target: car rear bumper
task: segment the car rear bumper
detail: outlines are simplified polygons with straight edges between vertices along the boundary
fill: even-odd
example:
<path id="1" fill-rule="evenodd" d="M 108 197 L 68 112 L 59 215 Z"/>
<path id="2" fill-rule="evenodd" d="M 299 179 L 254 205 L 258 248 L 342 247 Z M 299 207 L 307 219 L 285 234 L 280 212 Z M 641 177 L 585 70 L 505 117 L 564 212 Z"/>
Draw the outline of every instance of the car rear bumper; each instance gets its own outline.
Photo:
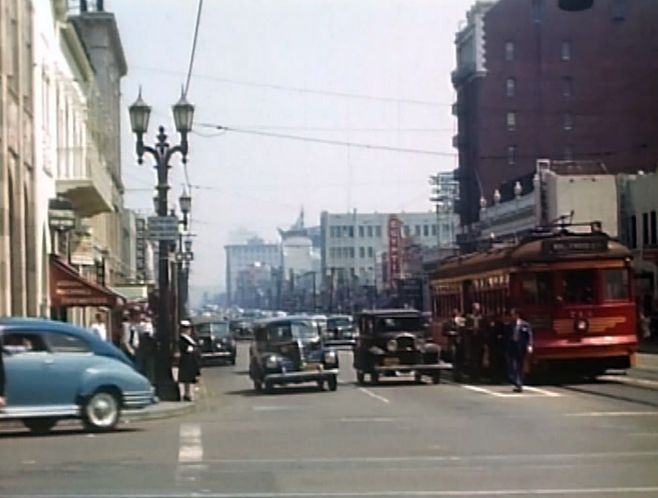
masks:
<path id="1" fill-rule="evenodd" d="M 229 358 L 234 356 L 234 353 L 231 351 L 218 351 L 214 352 L 202 352 L 201 355 L 202 359 L 208 359 L 225 358 Z"/>
<path id="2" fill-rule="evenodd" d="M 378 372 L 403 371 L 423 371 L 448 370 L 452 368 L 451 364 L 442 362 L 437 364 L 409 364 L 387 365 L 375 365 L 374 370 Z"/>
<path id="3" fill-rule="evenodd" d="M 314 370 L 279 373 L 267 373 L 264 378 L 265 382 L 280 383 L 278 384 L 307 382 L 321 380 L 325 380 L 333 376 L 338 375 L 339 371 L 338 369 L 328 369 L 324 370 Z"/>

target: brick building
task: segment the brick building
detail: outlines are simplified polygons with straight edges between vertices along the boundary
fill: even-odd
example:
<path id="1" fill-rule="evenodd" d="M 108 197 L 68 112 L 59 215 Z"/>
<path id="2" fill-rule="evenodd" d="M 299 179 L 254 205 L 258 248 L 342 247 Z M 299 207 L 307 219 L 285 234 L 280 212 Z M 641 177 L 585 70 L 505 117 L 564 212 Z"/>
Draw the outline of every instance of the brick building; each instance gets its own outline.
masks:
<path id="1" fill-rule="evenodd" d="M 519 180 L 525 193 L 532 189 L 537 158 L 602 161 L 612 173 L 654 170 L 658 159 L 658 57 L 658 37 L 654 34 L 658 19 L 658 2 L 654 0 L 597 0 L 591 10 L 573 13 L 561 11 L 554 0 L 499 0 L 477 2 L 468 13 L 466 25 L 456 35 L 457 66 L 451 77 L 458 96 L 454 111 L 458 118 L 458 133 L 453 142 L 459 151 L 460 211 L 462 224 L 468 226 L 478 220 L 481 196 L 491 205 L 494 192 L 499 189 L 503 200 L 514 199 L 514 186 Z"/>

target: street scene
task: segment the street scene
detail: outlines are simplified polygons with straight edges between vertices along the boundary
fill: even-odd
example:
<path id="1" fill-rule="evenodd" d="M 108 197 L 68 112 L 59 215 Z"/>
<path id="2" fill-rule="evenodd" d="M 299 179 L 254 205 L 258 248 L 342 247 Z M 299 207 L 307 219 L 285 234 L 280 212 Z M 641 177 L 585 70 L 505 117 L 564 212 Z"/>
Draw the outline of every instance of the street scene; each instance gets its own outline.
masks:
<path id="1" fill-rule="evenodd" d="M 0 0 L 0 494 L 0 498 L 224 498 L 658 496 L 658 30 L 657 0 L 267 0 Z"/>

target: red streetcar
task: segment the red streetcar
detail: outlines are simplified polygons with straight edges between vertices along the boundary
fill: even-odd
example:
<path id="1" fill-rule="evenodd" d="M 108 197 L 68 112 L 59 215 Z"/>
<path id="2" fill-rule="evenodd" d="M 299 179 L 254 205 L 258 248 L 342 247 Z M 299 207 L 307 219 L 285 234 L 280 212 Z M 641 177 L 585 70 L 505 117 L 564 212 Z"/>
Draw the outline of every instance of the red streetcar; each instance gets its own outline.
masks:
<path id="1" fill-rule="evenodd" d="M 628 369 L 633 363 L 637 345 L 636 326 L 636 308 L 632 294 L 631 253 L 626 247 L 598 231 L 577 234 L 563 229 L 558 232 L 536 234 L 515 245 L 454 257 L 444 261 L 431 279 L 434 336 L 449 360 L 454 347 L 454 336 L 444 330 L 454 308 L 467 313 L 475 302 L 481 303 L 486 324 L 478 339 L 458 341 L 465 349 L 466 367 L 485 372 L 504 365 L 504 348 L 501 343 L 505 311 L 513 307 L 519 309 L 523 317 L 531 323 L 534 331 L 534 353 L 528 356 L 527 370 L 531 372 L 544 371 L 545 367 L 574 368 L 583 373 L 596 375 L 610 368 Z"/>

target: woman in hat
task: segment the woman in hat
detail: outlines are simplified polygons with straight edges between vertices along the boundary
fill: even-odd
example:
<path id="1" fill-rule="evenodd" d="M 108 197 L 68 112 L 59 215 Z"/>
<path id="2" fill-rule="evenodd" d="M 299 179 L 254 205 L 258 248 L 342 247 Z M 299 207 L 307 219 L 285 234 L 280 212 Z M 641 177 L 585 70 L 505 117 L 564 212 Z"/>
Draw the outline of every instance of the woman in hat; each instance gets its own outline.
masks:
<path id="1" fill-rule="evenodd" d="M 183 401 L 192 401 L 192 385 L 196 383 L 200 373 L 198 354 L 198 345 L 193 335 L 191 322 L 187 320 L 182 320 L 179 325 L 179 349 L 180 355 L 178 377 L 178 382 L 184 385 Z"/>

